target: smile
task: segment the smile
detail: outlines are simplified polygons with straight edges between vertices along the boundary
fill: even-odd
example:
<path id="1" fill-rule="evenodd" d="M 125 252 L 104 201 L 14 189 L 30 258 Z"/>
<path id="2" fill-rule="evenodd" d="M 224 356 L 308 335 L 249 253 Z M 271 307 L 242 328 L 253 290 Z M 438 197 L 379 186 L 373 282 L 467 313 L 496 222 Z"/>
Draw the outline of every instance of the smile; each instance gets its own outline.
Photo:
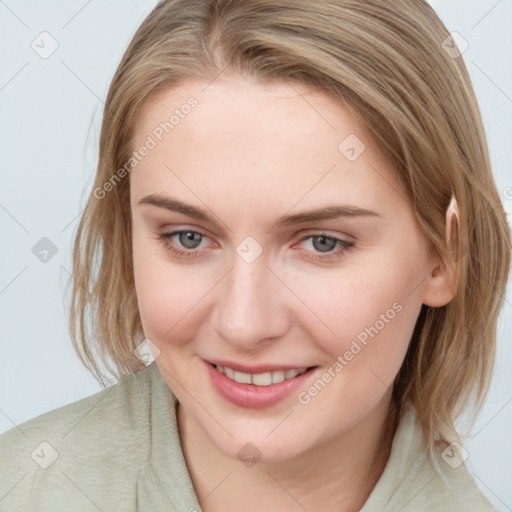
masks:
<path id="1" fill-rule="evenodd" d="M 294 368 L 291 364 L 288 367 L 269 362 L 251 367 L 234 362 L 228 366 L 229 362 L 219 360 L 215 362 L 203 360 L 202 362 L 214 390 L 223 398 L 231 403 L 244 408 L 261 409 L 273 406 L 282 400 L 295 394 L 321 370 L 320 366 L 300 367 L 300 363 Z"/>
<path id="2" fill-rule="evenodd" d="M 231 368 L 218 365 L 214 365 L 217 371 L 223 374 L 230 379 L 239 383 L 246 384 L 252 384 L 258 386 L 269 386 L 272 384 L 280 383 L 286 380 L 292 379 L 306 372 L 307 368 L 280 370 L 262 373 L 254 374 L 236 371 Z"/>

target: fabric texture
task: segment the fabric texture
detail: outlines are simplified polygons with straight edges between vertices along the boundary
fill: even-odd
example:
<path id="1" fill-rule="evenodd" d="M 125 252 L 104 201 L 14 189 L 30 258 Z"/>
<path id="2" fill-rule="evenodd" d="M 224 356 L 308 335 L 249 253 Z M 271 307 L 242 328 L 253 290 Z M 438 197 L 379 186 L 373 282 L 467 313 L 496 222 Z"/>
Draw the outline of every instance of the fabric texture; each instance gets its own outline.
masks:
<path id="1" fill-rule="evenodd" d="M 146 368 L 91 396 L 43 414 L 9 430 L 0 436 L 0 512 L 99 512 L 136 512 L 202 512 L 184 457 L 177 428 L 176 409 L 177 400 L 154 362 Z M 453 469 L 439 456 L 439 464 L 445 478 L 428 460 L 424 447 L 420 427 L 413 410 L 409 408 L 398 426 L 387 465 L 361 512 L 384 512 L 461 511 L 487 512 L 496 511 L 480 491 L 464 465 Z"/>

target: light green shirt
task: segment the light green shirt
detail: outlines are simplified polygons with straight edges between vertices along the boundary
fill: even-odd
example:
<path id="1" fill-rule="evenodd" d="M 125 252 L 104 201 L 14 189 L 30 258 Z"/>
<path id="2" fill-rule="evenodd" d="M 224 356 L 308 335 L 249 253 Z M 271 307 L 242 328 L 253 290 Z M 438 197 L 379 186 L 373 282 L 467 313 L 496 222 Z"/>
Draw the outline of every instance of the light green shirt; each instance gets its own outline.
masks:
<path id="1" fill-rule="evenodd" d="M 39 512 L 126 512 L 131 511 L 164 512 L 202 512 L 191 480 L 181 447 L 176 418 L 176 398 L 161 375 L 155 362 L 146 368 L 91 396 L 41 415 L 11 429 L 0 436 L 0 512 L 30 511 Z M 464 465 L 453 469 L 440 457 L 447 484 L 428 460 L 423 444 L 420 427 L 412 409 L 408 409 L 397 428 L 389 460 L 384 471 L 361 512 L 381 512 L 464 511 L 481 512 L 496 511 L 479 490 Z"/>

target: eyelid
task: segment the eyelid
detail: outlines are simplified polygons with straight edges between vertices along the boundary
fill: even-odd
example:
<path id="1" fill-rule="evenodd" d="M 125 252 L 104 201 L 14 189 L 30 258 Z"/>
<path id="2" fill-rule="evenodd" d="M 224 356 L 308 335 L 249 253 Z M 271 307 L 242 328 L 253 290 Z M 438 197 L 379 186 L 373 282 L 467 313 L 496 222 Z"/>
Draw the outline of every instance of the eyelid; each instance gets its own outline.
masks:
<path id="1" fill-rule="evenodd" d="M 343 239 L 348 242 L 355 242 L 357 238 L 347 233 L 343 233 L 333 232 L 329 229 L 315 228 L 308 228 L 295 233 L 292 238 L 298 238 L 299 242 L 308 236 L 312 236 L 315 235 L 320 236 L 322 235 L 331 238 Z M 216 235 L 210 235 L 209 230 L 193 225 L 179 225 L 167 228 L 164 226 L 161 230 L 163 234 L 167 234 L 176 233 L 184 231 L 192 231 L 197 233 L 212 240 L 212 236 Z"/>
<path id="2" fill-rule="evenodd" d="M 174 226 L 165 226 L 158 231 L 158 235 L 174 235 L 178 234 L 182 232 L 186 232 L 188 231 L 196 233 L 212 241 L 215 235 L 210 235 L 208 230 L 192 225 L 176 225 Z M 220 245 L 218 243 L 214 242 L 216 245 Z"/>
<path id="3" fill-rule="evenodd" d="M 301 240 L 306 237 L 315 235 L 320 236 L 322 235 L 331 238 L 343 239 L 349 242 L 355 242 L 356 238 L 353 236 L 346 233 L 335 232 L 329 229 L 317 228 L 309 228 L 299 232 L 299 236 Z"/>

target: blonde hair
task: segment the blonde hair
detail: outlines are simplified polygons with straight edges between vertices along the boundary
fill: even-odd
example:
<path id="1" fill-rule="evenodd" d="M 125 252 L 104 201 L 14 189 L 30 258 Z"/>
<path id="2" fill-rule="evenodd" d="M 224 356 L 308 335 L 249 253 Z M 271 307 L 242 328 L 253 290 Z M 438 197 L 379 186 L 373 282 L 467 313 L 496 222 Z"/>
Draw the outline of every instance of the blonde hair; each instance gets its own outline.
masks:
<path id="1" fill-rule="evenodd" d="M 458 437 L 453 422 L 474 397 L 476 410 L 481 407 L 489 386 L 494 363 L 497 319 L 504 296 L 510 262 L 510 232 L 492 174 L 483 125 L 472 85 L 462 57 L 446 51 L 449 33 L 431 7 L 424 0 L 293 0 L 161 0 L 138 29 L 124 55 L 109 88 L 101 130 L 98 167 L 95 182 L 78 227 L 73 256 L 73 285 L 70 318 L 72 341 L 81 360 L 103 386 L 107 371 L 119 379 L 145 367 L 133 350 L 144 339 L 133 278 L 129 177 L 123 178 L 99 200 L 96 193 L 131 158 L 134 124 L 141 109 L 150 98 L 188 79 L 214 80 L 224 70 L 265 80 L 285 80 L 314 86 L 338 98 L 361 120 L 389 160 L 406 189 L 421 228 L 449 267 L 454 255 L 458 281 L 455 298 L 446 306 L 433 308 L 423 305 L 403 364 L 394 383 L 391 409 L 400 412 L 407 400 L 413 403 L 429 447 L 438 439 L 451 440 Z M 459 215 L 453 245 L 445 242 L 445 213 L 453 194 L 458 201 Z"/>

